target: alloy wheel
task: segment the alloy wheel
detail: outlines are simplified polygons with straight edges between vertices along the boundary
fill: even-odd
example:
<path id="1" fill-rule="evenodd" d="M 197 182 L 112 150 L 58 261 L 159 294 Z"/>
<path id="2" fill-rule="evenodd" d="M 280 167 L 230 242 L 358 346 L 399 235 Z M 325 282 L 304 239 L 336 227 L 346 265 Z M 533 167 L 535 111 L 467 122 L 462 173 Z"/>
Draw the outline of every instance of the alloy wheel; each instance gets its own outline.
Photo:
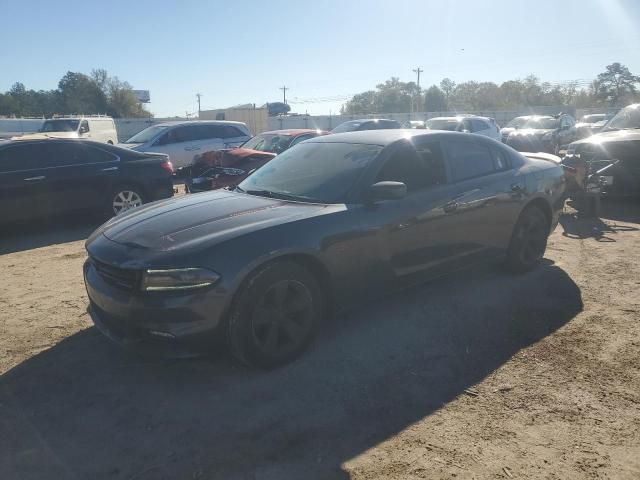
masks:
<path id="1" fill-rule="evenodd" d="M 304 342 L 313 326 L 313 298 L 311 292 L 303 283 L 293 280 L 282 280 L 271 286 L 265 293 L 254 310 L 252 318 L 252 331 L 256 345 L 266 354 L 273 356 L 281 356 L 295 350 Z"/>
<path id="2" fill-rule="evenodd" d="M 520 257 L 524 264 L 531 264 L 539 260 L 544 254 L 546 246 L 546 240 L 547 234 L 545 225 L 537 216 L 529 216 L 521 226 L 519 233 L 520 241 Z"/>
<path id="3" fill-rule="evenodd" d="M 113 199 L 112 204 L 113 212 L 117 215 L 123 212 L 132 208 L 140 206 L 143 202 L 141 196 L 137 192 L 129 190 L 124 190 L 116 193 Z"/>

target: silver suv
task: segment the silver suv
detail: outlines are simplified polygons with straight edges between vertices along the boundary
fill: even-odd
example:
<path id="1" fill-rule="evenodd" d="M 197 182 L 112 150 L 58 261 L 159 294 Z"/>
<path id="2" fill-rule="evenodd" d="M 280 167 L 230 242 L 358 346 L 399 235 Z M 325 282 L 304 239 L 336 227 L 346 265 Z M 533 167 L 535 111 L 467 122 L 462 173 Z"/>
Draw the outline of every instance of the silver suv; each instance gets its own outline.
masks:
<path id="1" fill-rule="evenodd" d="M 196 155 L 209 151 L 218 150 L 238 146 L 250 139 L 252 135 L 245 123 L 229 121 L 176 121 L 157 124 L 146 128 L 123 143 L 119 146 L 143 152 L 154 152 L 167 154 L 175 167 L 190 165 Z"/>

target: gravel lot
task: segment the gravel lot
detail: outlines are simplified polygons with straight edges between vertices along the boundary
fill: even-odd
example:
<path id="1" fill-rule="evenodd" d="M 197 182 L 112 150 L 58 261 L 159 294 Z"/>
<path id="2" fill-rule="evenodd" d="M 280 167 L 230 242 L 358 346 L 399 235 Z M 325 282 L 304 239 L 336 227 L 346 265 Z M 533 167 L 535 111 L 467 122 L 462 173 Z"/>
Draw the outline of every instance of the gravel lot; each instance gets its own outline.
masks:
<path id="1" fill-rule="evenodd" d="M 122 352 L 93 329 L 85 312 L 87 302 L 82 281 L 83 240 L 95 225 L 80 218 L 66 225 L 26 227 L 0 240 L 0 269 L 4 274 L 0 302 L 0 479 L 332 479 L 551 478 L 555 479 L 640 478 L 640 205 L 629 202 L 605 203 L 602 220 L 578 220 L 568 213 L 552 236 L 544 265 L 526 276 L 512 276 L 489 264 L 359 308 L 330 322 L 311 352 L 293 364 L 272 372 L 254 372 L 236 366 L 226 357 L 173 361 L 143 358 Z"/>

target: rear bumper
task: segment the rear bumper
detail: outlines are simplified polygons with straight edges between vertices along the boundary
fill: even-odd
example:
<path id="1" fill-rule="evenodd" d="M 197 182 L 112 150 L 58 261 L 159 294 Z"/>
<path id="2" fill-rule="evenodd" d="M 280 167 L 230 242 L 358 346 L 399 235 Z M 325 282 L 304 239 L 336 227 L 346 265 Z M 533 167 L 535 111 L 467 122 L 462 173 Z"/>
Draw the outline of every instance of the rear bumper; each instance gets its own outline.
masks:
<path id="1" fill-rule="evenodd" d="M 84 269 L 85 284 L 90 303 L 88 311 L 96 327 L 106 336 L 119 345 L 139 351 L 159 353 L 170 356 L 188 356 L 210 350 L 218 343 L 221 337 L 223 312 L 226 304 L 226 295 L 218 294 L 214 288 L 202 290 L 186 294 L 145 294 L 141 292 L 132 292 L 112 284 L 99 274 L 90 258 L 85 262 Z"/>
<path id="2" fill-rule="evenodd" d="M 152 183 L 148 189 L 149 191 L 148 193 L 150 197 L 149 201 L 152 201 L 164 199 L 171 198 L 174 194 L 172 177 L 169 177 L 165 179 L 158 180 Z"/>

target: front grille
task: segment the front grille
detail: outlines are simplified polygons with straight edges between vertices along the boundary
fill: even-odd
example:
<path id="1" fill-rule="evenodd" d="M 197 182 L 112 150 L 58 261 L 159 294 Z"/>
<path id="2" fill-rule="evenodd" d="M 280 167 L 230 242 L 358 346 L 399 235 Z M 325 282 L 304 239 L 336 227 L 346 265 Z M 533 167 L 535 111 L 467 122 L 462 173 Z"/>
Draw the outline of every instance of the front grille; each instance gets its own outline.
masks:
<path id="1" fill-rule="evenodd" d="M 136 270 L 119 268 L 104 263 L 91 258 L 91 262 L 92 262 L 98 275 L 108 283 L 119 288 L 129 291 L 133 291 L 138 288 L 140 279 L 140 272 Z"/>

